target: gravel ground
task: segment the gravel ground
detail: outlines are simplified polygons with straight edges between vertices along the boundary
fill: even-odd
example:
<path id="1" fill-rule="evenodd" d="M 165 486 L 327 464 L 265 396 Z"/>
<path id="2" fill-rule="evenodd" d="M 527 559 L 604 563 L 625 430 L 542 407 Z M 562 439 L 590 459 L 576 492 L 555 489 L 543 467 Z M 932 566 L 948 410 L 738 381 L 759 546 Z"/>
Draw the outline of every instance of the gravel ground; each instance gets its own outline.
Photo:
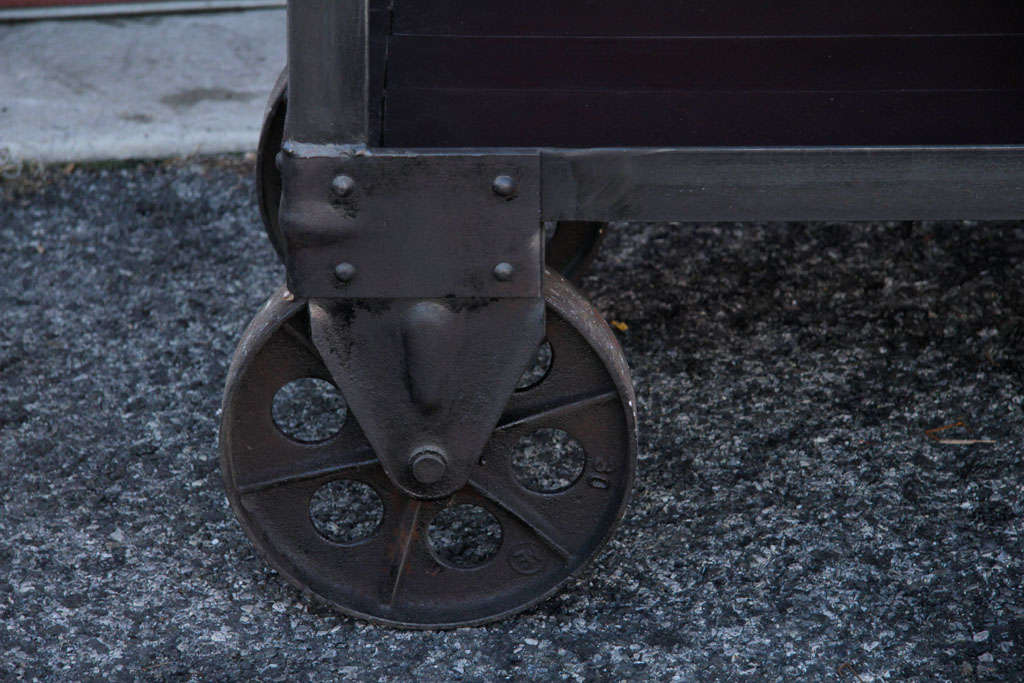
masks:
<path id="1" fill-rule="evenodd" d="M 0 210 L 0 378 L 0 678 L 121 679 L 492 679 L 1018 680 L 1024 670 L 1024 462 L 1024 224 L 618 225 L 584 287 L 604 314 L 629 326 L 619 334 L 634 370 L 641 415 L 640 468 L 635 498 L 618 534 L 587 575 L 535 610 L 489 627 L 437 633 L 401 632 L 353 621 L 305 599 L 259 559 L 226 506 L 216 458 L 217 413 L 228 361 L 241 330 L 282 276 L 256 216 L 245 163 L 223 160 L 56 171 L 5 185 Z M 936 438 L 987 441 L 964 445 L 930 440 L 925 430 L 959 422 Z"/>

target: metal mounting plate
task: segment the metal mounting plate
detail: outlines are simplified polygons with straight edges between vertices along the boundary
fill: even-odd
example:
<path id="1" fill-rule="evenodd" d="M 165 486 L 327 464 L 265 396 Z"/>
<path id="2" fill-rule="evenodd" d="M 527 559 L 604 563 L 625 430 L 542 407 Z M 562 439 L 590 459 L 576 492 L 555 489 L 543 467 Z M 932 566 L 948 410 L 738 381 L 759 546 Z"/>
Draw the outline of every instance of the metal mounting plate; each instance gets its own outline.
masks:
<path id="1" fill-rule="evenodd" d="M 502 154 L 345 151 L 328 156 L 300 155 L 286 145 L 280 159 L 283 182 L 281 222 L 286 241 L 289 288 L 298 296 L 320 299 L 349 298 L 541 297 L 542 257 L 539 153 Z M 342 279 L 335 275 L 338 264 L 349 264 Z"/>

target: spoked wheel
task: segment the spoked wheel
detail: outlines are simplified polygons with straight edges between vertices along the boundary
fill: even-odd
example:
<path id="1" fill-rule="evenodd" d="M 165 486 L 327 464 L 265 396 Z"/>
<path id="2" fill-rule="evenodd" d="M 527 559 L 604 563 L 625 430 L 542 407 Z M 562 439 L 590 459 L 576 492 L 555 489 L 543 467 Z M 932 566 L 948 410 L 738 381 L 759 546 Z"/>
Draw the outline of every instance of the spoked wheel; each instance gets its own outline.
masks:
<path id="1" fill-rule="evenodd" d="M 287 69 L 279 75 L 269 98 L 259 143 L 256 163 L 258 202 L 267 234 L 276 251 L 283 259 L 284 253 L 284 238 L 279 228 L 278 219 L 281 189 L 281 177 L 276 165 L 276 156 L 282 147 L 287 106 Z M 546 246 L 546 260 L 548 265 L 573 282 L 578 282 L 598 254 L 607 225 L 602 222 L 562 221 L 555 224 Z"/>
<path id="2" fill-rule="evenodd" d="M 546 278 L 547 336 L 535 367 L 525 373 L 464 488 L 440 500 L 417 500 L 403 495 L 390 481 L 353 416 L 348 415 L 310 338 L 307 308 L 301 300 L 288 301 L 282 289 L 269 300 L 247 329 L 232 363 L 224 399 L 221 436 L 221 462 L 229 499 L 248 536 L 275 568 L 303 591 L 316 595 L 344 613 L 389 624 L 417 628 L 445 628 L 487 622 L 520 611 L 550 595 L 597 554 L 620 520 L 631 491 L 636 459 L 634 395 L 623 355 L 607 324 L 563 277 L 549 271 Z M 302 398 L 302 391 L 317 384 L 336 395 Z M 317 433 L 316 414 L 335 424 Z"/>

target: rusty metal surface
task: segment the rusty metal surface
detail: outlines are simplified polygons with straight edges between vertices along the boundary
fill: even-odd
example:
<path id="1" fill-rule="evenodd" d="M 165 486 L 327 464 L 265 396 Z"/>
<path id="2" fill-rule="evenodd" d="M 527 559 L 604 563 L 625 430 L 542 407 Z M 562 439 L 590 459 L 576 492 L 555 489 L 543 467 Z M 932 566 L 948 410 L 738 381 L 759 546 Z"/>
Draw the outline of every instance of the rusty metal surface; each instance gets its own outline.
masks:
<path id="1" fill-rule="evenodd" d="M 221 462 L 231 504 L 253 542 L 279 571 L 305 591 L 312 592 L 343 612 L 389 624 L 426 628 L 481 623 L 516 612 L 546 597 L 595 556 L 619 520 L 628 500 L 636 463 L 635 401 L 621 349 L 605 322 L 565 280 L 550 272 L 544 283 L 548 310 L 546 336 L 553 349 L 552 367 L 540 384 L 514 393 L 463 487 L 442 498 L 421 500 L 407 496 L 393 483 L 357 421 L 349 417 L 338 436 L 317 444 L 300 443 L 284 436 L 271 419 L 270 403 L 281 386 L 301 377 L 330 377 L 310 338 L 305 303 L 279 290 L 262 309 L 245 334 L 232 363 L 223 405 Z M 586 469 L 568 488 L 554 493 L 537 493 L 521 485 L 513 475 L 509 456 L 518 439 L 544 428 L 564 429 L 586 449 Z M 378 532 L 358 544 L 338 544 L 318 533 L 310 520 L 309 502 L 319 488 L 335 480 L 356 480 L 370 485 L 385 505 Z M 442 561 L 427 540 L 428 526 L 441 512 L 464 503 L 483 508 L 500 522 L 502 540 L 495 556 L 483 565 L 465 569 Z"/>

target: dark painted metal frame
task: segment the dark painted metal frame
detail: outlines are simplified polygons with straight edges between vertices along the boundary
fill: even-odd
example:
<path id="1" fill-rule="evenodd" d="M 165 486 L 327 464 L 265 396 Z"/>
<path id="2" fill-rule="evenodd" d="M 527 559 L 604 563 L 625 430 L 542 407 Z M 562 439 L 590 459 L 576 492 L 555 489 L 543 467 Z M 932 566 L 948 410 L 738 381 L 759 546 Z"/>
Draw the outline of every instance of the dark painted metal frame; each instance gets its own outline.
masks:
<path id="1" fill-rule="evenodd" d="M 699 221 L 965 219 L 1012 219 L 1024 217 L 1024 146 L 917 147 L 696 148 L 540 149 L 472 149 L 472 153 L 493 155 L 534 153 L 541 156 L 542 212 L 543 220 L 676 220 Z M 310 0 L 289 3 L 289 100 L 286 139 L 309 144 L 307 154 L 339 154 L 348 146 L 367 147 L 375 137 L 371 132 L 369 21 L 369 0 Z M 413 150 L 402 154 L 465 154 L 468 150 Z"/>

